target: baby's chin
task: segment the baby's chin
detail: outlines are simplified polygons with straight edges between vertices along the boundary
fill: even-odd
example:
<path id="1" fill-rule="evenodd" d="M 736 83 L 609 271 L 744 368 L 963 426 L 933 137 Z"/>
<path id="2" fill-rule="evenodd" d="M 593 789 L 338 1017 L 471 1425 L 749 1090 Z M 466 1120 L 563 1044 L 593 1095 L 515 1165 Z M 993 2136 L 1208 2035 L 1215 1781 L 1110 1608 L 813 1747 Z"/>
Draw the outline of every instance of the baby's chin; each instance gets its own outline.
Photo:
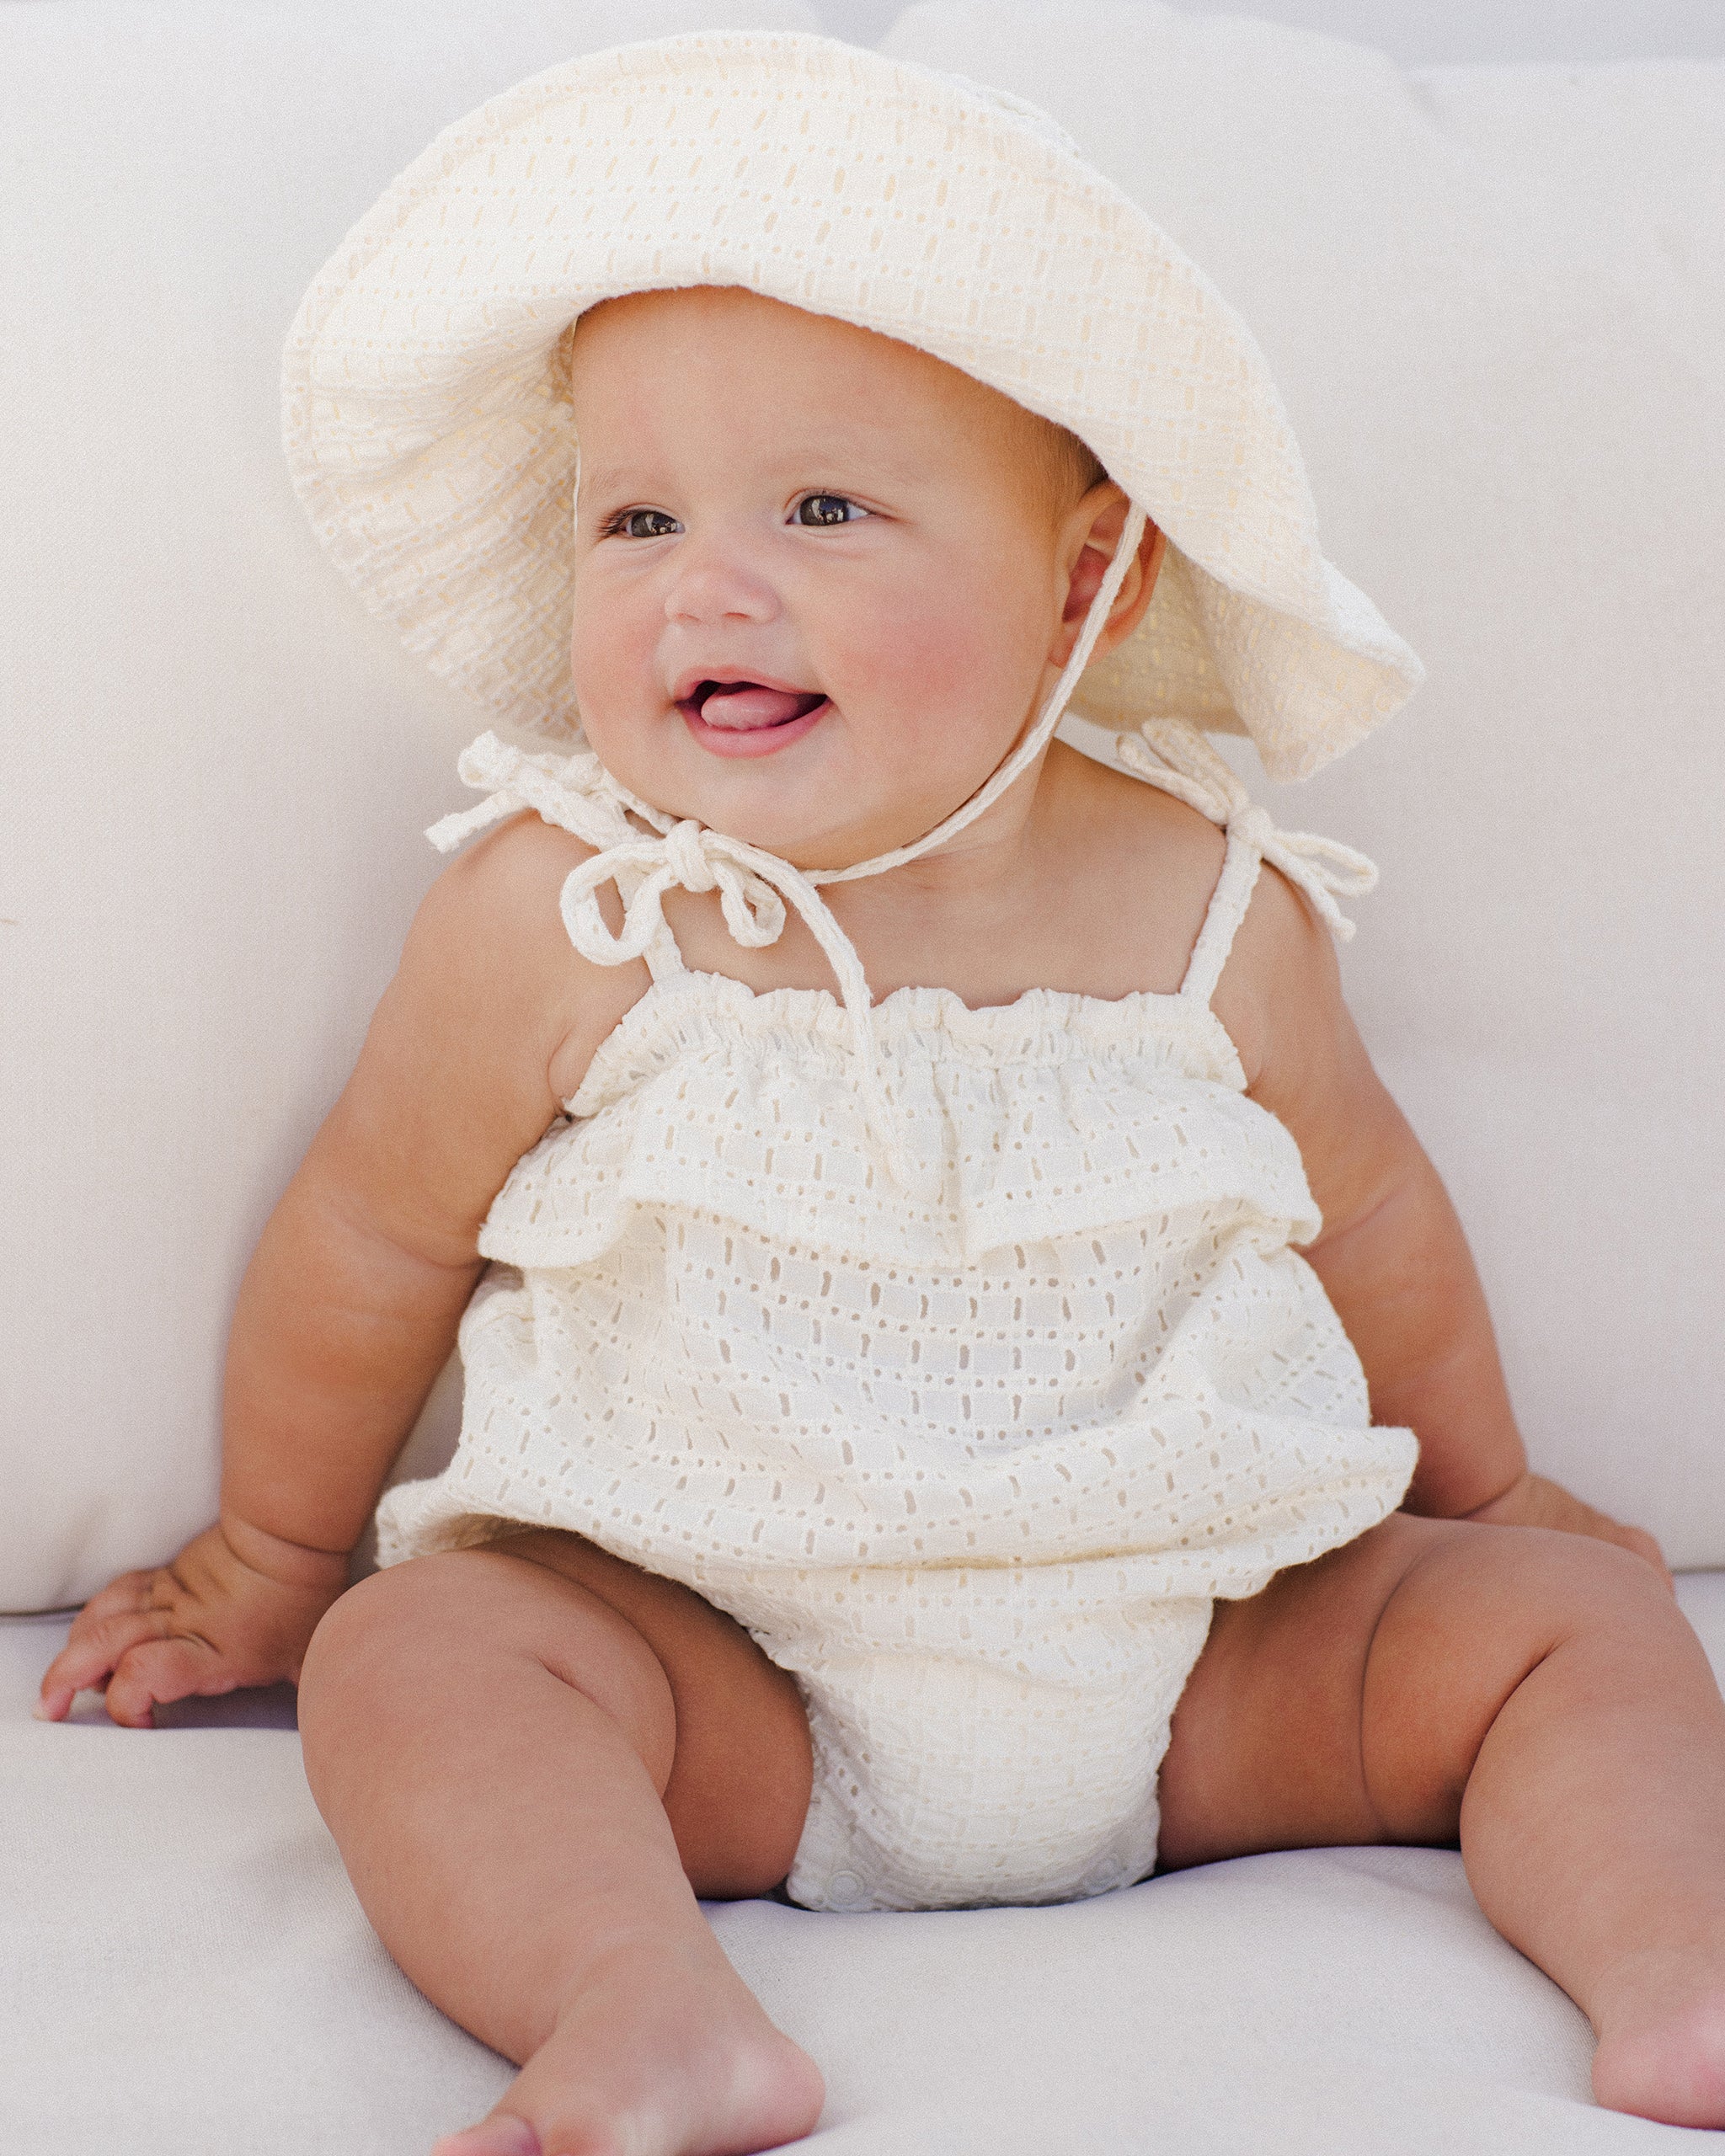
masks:
<path id="1" fill-rule="evenodd" d="M 769 786 L 760 788 L 702 789 L 698 804 L 683 811 L 713 830 L 805 869 L 846 867 L 873 858 L 921 835 L 916 806 L 890 794 L 877 801 L 852 787 Z"/>
<path id="2" fill-rule="evenodd" d="M 613 728 L 589 720 L 588 739 L 601 760 L 626 788 L 668 814 L 691 820 L 804 867 L 846 867 L 914 840 L 935 818 L 918 821 L 920 803 L 898 776 L 904 765 L 882 748 L 874 757 L 858 757 L 852 730 L 830 704 L 774 747 L 741 755 L 708 747 L 676 709 L 658 728 Z"/>

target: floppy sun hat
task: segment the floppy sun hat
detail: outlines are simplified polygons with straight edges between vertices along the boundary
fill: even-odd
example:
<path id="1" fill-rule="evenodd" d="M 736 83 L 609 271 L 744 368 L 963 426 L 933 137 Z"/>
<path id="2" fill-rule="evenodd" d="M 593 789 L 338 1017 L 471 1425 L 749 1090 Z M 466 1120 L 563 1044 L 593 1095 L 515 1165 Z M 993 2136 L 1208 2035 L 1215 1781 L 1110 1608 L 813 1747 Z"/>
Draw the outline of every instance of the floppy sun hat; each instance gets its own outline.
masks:
<path id="1" fill-rule="evenodd" d="M 533 808 L 600 849 L 564 886 L 563 915 L 578 949 L 606 964 L 640 956 L 660 929 L 665 889 L 717 889 L 738 941 L 771 943 L 793 904 L 825 948 L 866 1052 L 870 996 L 859 961 L 814 887 L 881 872 L 939 846 L 1000 797 L 1071 711 L 1114 734 L 1120 763 L 1226 825 L 1297 882 L 1339 935 L 1348 932 L 1334 898 L 1370 888 L 1371 865 L 1330 841 L 1274 830 L 1202 734 L 1247 734 L 1271 777 L 1302 778 L 1361 739 L 1418 686 L 1420 663 L 1365 596 L 1323 558 L 1305 468 L 1269 371 L 1248 329 L 1198 268 L 1036 108 L 978 85 L 812 35 L 739 33 L 693 35 L 612 49 L 548 70 L 494 99 L 439 136 L 352 230 L 304 297 L 284 352 L 284 440 L 294 487 L 320 540 L 361 597 L 434 671 L 498 718 L 569 753 L 533 755 L 485 734 L 462 759 L 462 776 L 492 798 L 430 834 L 444 847 L 515 808 Z M 932 355 L 1081 437 L 1130 499 L 1122 539 L 1062 677 L 984 787 L 911 846 L 843 870 L 807 871 L 628 794 L 585 748 L 568 665 L 577 444 L 567 389 L 565 333 L 586 309 L 626 293 L 701 286 L 735 286 L 884 334 Z M 1091 656 L 1149 516 L 1168 545 L 1145 619 L 1111 654 Z M 863 1054 L 862 1078 L 876 1129 L 890 1133 L 875 1056 Z M 623 931 L 611 936 L 594 893 L 615 878 L 627 901 Z"/>
<path id="2" fill-rule="evenodd" d="M 438 675 L 511 725 L 567 739 L 579 730 L 568 663 L 575 443 L 561 348 L 569 323 L 601 301 L 648 289 L 734 285 L 916 345 L 1076 433 L 1168 536 L 1168 552 L 1145 622 L 1077 683 L 1074 707 L 1116 733 L 1161 718 L 1251 736 L 1273 778 L 1303 777 L 1363 737 L 1418 685 L 1419 663 L 1366 598 L 1323 559 L 1305 470 L 1282 404 L 1252 334 L 1199 269 L 1041 113 L 1001 93 L 832 40 L 795 33 L 695 35 L 608 50 L 536 76 L 451 126 L 397 179 L 338 249 L 304 297 L 284 355 L 285 441 L 294 483 L 318 535 L 362 597 Z"/>

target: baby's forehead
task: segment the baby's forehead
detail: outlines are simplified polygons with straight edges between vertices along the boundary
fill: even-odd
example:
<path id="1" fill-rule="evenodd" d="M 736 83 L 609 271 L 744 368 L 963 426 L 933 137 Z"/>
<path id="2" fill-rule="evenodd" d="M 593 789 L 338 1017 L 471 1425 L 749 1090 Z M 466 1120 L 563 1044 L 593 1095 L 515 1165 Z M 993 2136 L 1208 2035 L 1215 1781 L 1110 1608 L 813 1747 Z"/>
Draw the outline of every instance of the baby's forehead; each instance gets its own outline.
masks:
<path id="1" fill-rule="evenodd" d="M 579 420 L 595 389 L 628 399 L 675 402 L 695 383 L 721 398 L 768 412 L 788 452 L 812 429 L 836 452 L 848 449 L 887 464 L 926 456 L 931 433 L 946 444 L 964 440 L 996 469 L 1023 466 L 1040 488 L 1081 493 L 1102 469 L 1076 439 L 978 378 L 905 342 L 857 324 L 737 287 L 695 286 L 640 291 L 600 303 L 573 323 L 569 338 L 569 387 Z"/>
<path id="2" fill-rule="evenodd" d="M 974 377 L 909 344 L 833 315 L 811 311 L 739 286 L 696 286 L 638 291 L 602 302 L 578 318 L 569 331 L 569 361 L 574 381 L 610 362 L 637 370 L 648 352 L 686 371 L 730 359 L 737 366 L 763 368 L 762 387 L 801 377 L 813 383 L 830 382 L 836 392 L 869 376 L 891 380 L 897 390 L 956 402 L 1012 403 Z"/>

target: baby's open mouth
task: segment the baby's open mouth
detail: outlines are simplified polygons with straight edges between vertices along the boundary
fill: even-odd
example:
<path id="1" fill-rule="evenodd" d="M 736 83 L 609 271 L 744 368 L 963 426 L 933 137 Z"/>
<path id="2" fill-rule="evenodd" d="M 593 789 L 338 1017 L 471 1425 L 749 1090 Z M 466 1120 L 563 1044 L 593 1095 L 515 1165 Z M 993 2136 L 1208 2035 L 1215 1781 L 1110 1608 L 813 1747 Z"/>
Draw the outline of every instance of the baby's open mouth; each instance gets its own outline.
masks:
<path id="1" fill-rule="evenodd" d="M 723 683 L 708 679 L 698 683 L 688 696 L 680 701 L 679 707 L 714 728 L 750 732 L 786 725 L 810 714 L 828 700 L 820 692 L 785 690 L 746 680 Z"/>

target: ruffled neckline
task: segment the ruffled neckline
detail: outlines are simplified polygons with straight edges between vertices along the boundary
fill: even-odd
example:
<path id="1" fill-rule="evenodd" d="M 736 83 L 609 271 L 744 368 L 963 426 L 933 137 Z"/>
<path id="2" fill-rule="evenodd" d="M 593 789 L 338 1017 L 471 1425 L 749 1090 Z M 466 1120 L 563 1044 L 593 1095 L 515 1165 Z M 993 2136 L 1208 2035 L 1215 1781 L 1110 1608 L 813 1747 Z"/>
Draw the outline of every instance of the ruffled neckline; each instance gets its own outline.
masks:
<path id="1" fill-rule="evenodd" d="M 1208 1003 L 1182 991 L 1132 990 L 1116 999 L 1046 987 L 1028 987 L 1007 1003 L 973 1007 L 947 986 L 906 985 L 877 1001 L 870 1011 L 880 1049 L 893 1054 L 913 1038 L 926 1052 L 1000 1066 L 1065 1062 L 1077 1056 L 1131 1054 L 1180 1038 L 1209 1067 L 1200 1074 L 1243 1094 L 1247 1079 L 1232 1038 Z M 827 987 L 784 987 L 758 990 L 726 974 L 686 967 L 654 979 L 596 1050 L 580 1086 L 563 1104 L 567 1114 L 583 1117 L 623 1089 L 638 1072 L 641 1053 L 656 1033 L 682 1038 L 718 1020 L 745 1034 L 798 1038 L 848 1052 L 852 1042 L 850 1016 L 840 999 Z"/>

